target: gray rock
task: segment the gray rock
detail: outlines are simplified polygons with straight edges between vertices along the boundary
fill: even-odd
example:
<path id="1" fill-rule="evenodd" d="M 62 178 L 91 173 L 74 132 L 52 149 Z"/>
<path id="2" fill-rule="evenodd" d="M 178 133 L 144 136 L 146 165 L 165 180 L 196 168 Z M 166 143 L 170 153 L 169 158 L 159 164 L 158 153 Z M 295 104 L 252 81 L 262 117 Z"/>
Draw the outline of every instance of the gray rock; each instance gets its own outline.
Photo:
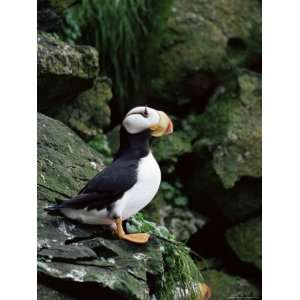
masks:
<path id="1" fill-rule="evenodd" d="M 61 40 L 57 35 L 43 32 L 38 32 L 38 55 L 37 59 L 38 67 L 38 111 L 44 111 L 62 102 L 74 99 L 79 93 L 92 87 L 94 78 L 97 76 L 99 70 L 98 53 L 96 49 L 88 46 L 71 46 Z"/>
<path id="2" fill-rule="evenodd" d="M 160 209 L 161 224 L 165 226 L 169 229 L 171 233 L 173 233 L 177 240 L 182 241 L 188 241 L 188 239 L 205 225 L 207 221 L 204 217 L 197 213 L 192 211 L 186 207 L 184 208 L 175 208 L 169 205 L 164 207 Z"/>

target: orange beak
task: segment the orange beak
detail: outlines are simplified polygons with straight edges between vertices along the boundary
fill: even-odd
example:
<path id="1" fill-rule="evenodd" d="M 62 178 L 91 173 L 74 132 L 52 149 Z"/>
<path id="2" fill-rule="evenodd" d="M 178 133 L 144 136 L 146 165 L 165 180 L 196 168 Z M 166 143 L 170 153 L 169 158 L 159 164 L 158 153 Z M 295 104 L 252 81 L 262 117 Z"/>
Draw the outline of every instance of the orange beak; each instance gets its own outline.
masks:
<path id="1" fill-rule="evenodd" d="M 164 135 L 168 135 L 172 133 L 173 133 L 173 124 L 171 120 L 167 115 L 167 114 L 162 111 L 158 111 L 160 118 L 159 123 L 152 126 L 150 128 L 152 131 L 152 136 L 157 137 L 163 136 Z"/>

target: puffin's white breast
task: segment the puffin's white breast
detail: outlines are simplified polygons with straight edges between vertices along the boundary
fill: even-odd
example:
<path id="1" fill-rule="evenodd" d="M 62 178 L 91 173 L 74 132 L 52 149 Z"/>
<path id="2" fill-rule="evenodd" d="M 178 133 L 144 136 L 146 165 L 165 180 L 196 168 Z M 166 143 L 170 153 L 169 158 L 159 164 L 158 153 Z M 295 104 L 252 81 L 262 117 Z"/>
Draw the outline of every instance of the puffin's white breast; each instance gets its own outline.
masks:
<path id="1" fill-rule="evenodd" d="M 123 219 L 127 219 L 145 207 L 154 197 L 158 191 L 161 180 L 161 172 L 158 164 L 153 156 L 151 152 L 145 157 L 140 159 L 137 170 L 137 181 L 133 187 L 124 193 L 123 197 L 119 200 L 115 207 L 117 212 L 119 212 Z"/>

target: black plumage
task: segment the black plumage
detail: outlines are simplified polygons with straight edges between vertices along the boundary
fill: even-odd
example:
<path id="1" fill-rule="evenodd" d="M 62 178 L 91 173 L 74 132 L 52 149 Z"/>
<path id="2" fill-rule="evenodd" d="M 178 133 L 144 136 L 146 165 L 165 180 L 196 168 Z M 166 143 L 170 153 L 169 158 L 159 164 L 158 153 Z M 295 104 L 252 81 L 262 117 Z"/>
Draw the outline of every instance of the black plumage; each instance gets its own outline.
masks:
<path id="1" fill-rule="evenodd" d="M 47 208 L 46 210 L 53 213 L 58 212 L 58 214 L 62 208 L 85 209 L 89 210 L 94 209 L 100 210 L 104 208 L 110 209 L 110 207 L 114 205 L 114 202 L 121 198 L 125 192 L 131 188 L 137 182 L 137 170 L 140 159 L 148 155 L 150 150 L 149 142 L 151 135 L 150 130 L 146 130 L 136 134 L 129 134 L 122 125 L 120 132 L 120 145 L 119 150 L 115 155 L 113 163 L 104 169 L 88 182 L 84 188 L 80 191 L 78 195 L 71 199 L 65 200 L 54 206 Z"/>

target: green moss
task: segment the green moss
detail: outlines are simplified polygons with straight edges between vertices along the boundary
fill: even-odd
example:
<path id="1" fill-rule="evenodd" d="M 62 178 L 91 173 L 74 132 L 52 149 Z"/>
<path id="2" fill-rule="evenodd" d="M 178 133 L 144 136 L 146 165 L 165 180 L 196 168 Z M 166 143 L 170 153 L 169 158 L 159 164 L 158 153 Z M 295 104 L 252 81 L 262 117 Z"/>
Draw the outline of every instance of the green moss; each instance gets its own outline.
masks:
<path id="1" fill-rule="evenodd" d="M 182 184 L 178 181 L 177 181 L 173 184 L 171 184 L 165 181 L 162 181 L 160 188 L 161 188 L 161 193 L 163 198 L 164 198 L 166 203 L 172 204 L 174 206 L 186 206 L 188 203 L 188 199 L 182 192 L 181 187 L 182 189 Z"/>
<path id="2" fill-rule="evenodd" d="M 163 247 L 164 271 L 164 276 L 161 283 L 161 287 L 157 295 L 154 295 L 159 299 L 163 300 L 186 299 L 199 299 L 200 296 L 199 283 L 203 282 L 203 278 L 197 266 L 191 257 L 189 248 L 185 246 L 185 244 L 176 241 L 175 238 L 165 227 L 157 225 L 144 219 L 143 215 L 140 213 L 131 218 L 127 225 L 127 231 L 131 233 L 140 232 L 147 232 L 160 239 Z"/>
<path id="3" fill-rule="evenodd" d="M 155 139 L 153 142 L 153 152 L 155 156 L 158 161 L 171 161 L 175 163 L 177 162 L 178 157 L 184 154 L 192 151 L 191 137 L 184 132 L 177 129 L 172 135 L 167 136 L 160 139 Z"/>
<path id="4" fill-rule="evenodd" d="M 250 283 L 245 279 L 235 276 L 231 276 L 221 271 L 213 270 L 203 271 L 203 274 L 208 285 L 212 291 L 212 298 L 209 300 L 216 300 L 239 299 L 249 298 L 253 299 L 259 299 L 260 297 L 259 292 L 255 286 Z"/>
<path id="5" fill-rule="evenodd" d="M 42 32 L 38 32 L 38 74 L 39 76 L 47 74 L 79 77 L 84 79 L 94 78 L 98 72 L 98 53 L 96 49 L 88 46 L 72 46 L 66 43 L 57 36 L 59 35 Z"/>
<path id="6" fill-rule="evenodd" d="M 238 256 L 242 261 L 252 263 L 261 270 L 262 266 L 262 248 L 261 250 L 262 244 L 262 223 L 260 218 L 256 218 L 240 224 L 230 229 L 226 233 L 226 238 L 229 244 Z"/>
<path id="7" fill-rule="evenodd" d="M 261 43 L 261 4 L 259 0 L 252 0 L 248 1 L 242 0 L 217 0 L 213 1 L 207 0 L 175 0 L 173 6 L 172 13 L 168 21 L 169 36 L 163 42 L 163 46 L 161 50 L 161 54 L 157 63 L 158 70 L 152 81 L 152 86 L 153 92 L 159 99 L 163 97 L 167 99 L 172 103 L 180 101 L 180 90 L 186 79 L 203 72 L 208 72 L 213 74 L 217 74 L 230 72 L 237 67 L 246 66 L 260 55 Z"/>
<path id="8" fill-rule="evenodd" d="M 52 109 L 51 116 L 63 122 L 70 127 L 86 141 L 90 141 L 91 139 L 98 140 L 97 136 L 101 135 L 101 128 L 107 127 L 110 123 L 111 111 L 110 113 L 109 103 L 112 97 L 111 84 L 109 79 L 105 77 L 98 77 L 94 80 L 92 88 L 82 93 L 75 99 L 73 101 L 61 104 Z"/>
<path id="9" fill-rule="evenodd" d="M 213 157 L 213 166 L 216 172 L 222 181 L 225 188 L 229 188 L 233 187 L 237 180 L 242 176 L 261 177 L 261 77 L 257 74 L 243 70 L 239 72 L 230 80 L 221 87 L 210 100 L 209 104 L 205 113 L 189 121 L 197 129 L 201 136 L 197 141 L 194 148 L 196 152 L 200 153 L 209 149 Z"/>
<path id="10" fill-rule="evenodd" d="M 100 153 L 104 158 L 104 162 L 106 165 L 111 163 L 112 161 L 112 155 L 111 150 L 108 143 L 107 136 L 100 132 L 95 137 L 88 142 L 89 145 L 94 149 Z"/>

